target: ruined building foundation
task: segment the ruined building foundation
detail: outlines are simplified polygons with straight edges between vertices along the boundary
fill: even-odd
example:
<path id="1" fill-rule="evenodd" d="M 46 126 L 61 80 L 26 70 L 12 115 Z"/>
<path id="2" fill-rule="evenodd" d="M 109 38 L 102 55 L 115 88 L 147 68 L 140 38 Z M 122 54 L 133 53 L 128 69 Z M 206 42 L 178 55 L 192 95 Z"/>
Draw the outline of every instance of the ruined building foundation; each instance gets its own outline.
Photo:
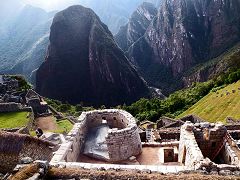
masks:
<path id="1" fill-rule="evenodd" d="M 179 146 L 179 161 L 183 164 L 189 169 L 195 170 L 205 168 L 217 169 L 226 168 L 237 168 L 239 165 L 239 161 L 238 157 L 235 152 L 231 148 L 230 143 L 232 143 L 232 139 L 229 135 L 225 126 L 221 124 L 199 123 L 193 124 L 187 121 L 181 128 L 181 132 Z"/>
<path id="2" fill-rule="evenodd" d="M 61 145 L 60 149 L 56 152 L 54 158 L 53 156 L 52 162 L 59 162 L 63 161 L 72 162 L 76 162 L 81 152 L 82 153 L 91 157 L 111 162 L 116 162 L 128 159 L 132 156 L 136 156 L 141 153 L 142 147 L 140 138 L 135 120 L 130 114 L 125 111 L 112 109 L 112 110 L 93 111 L 87 112 L 82 113 L 79 119 L 79 123 L 74 124 L 74 127 L 67 137 L 67 142 Z"/>
<path id="3" fill-rule="evenodd" d="M 155 172 L 168 173 L 175 173 L 187 170 L 202 170 L 208 172 L 215 172 L 228 171 L 232 172 L 239 171 L 239 156 L 240 149 L 234 145 L 234 141 L 228 132 L 226 127 L 221 124 L 215 124 L 203 122 L 199 122 L 195 123 L 188 121 L 183 124 L 180 129 L 180 135 L 176 133 L 167 138 L 168 134 L 160 130 L 161 142 L 150 142 L 142 143 L 140 138 L 139 131 L 134 117 L 126 111 L 114 109 L 97 111 L 83 112 L 79 118 L 79 122 L 75 124 L 71 132 L 67 135 L 66 140 L 55 153 L 49 164 L 57 167 L 76 168 L 84 168 L 89 169 L 93 168 L 116 169 L 133 169 L 138 170 L 147 169 Z M 157 153 L 154 157 L 159 158 L 160 164 L 143 164 L 125 165 L 123 161 L 141 157 L 143 153 L 147 156 L 141 159 L 148 158 L 149 154 L 145 152 L 148 147 L 152 148 L 159 147 Z M 106 163 L 97 164 L 93 163 L 84 163 L 81 159 L 84 155 L 94 159 L 100 160 L 100 162 L 105 161 Z"/>

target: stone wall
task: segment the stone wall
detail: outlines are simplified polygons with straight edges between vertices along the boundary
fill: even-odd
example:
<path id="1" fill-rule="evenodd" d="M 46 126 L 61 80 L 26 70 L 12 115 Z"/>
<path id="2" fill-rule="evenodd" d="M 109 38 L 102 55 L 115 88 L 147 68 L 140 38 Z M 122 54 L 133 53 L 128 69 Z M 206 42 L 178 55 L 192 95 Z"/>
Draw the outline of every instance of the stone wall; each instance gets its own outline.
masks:
<path id="1" fill-rule="evenodd" d="M 20 103 L 16 103 L 12 102 L 10 103 L 0 103 L 0 112 L 11 112 L 20 111 L 22 109 L 22 105 Z"/>
<path id="2" fill-rule="evenodd" d="M 86 117 L 88 122 L 88 128 L 91 128 L 96 127 L 102 124 L 103 121 L 106 120 L 108 125 L 111 127 L 109 128 L 115 128 L 122 129 L 127 127 L 129 123 L 129 120 L 122 114 L 114 110 L 105 111 L 107 110 L 103 111 L 93 111 L 86 113 Z"/>
<path id="3" fill-rule="evenodd" d="M 171 124 L 177 121 L 174 119 L 173 119 L 166 117 L 162 117 L 156 122 L 157 128 L 158 129 L 159 129 L 163 127 Z"/>
<path id="4" fill-rule="evenodd" d="M 85 139 L 89 129 L 92 128 L 97 127 L 103 123 L 103 121 L 109 125 L 113 129 L 109 129 L 108 134 L 106 138 L 106 142 L 109 155 L 109 161 L 118 161 L 125 160 L 132 156 L 137 155 L 141 153 L 142 147 L 140 138 L 137 126 L 135 120 L 132 115 L 126 112 L 121 110 L 111 109 L 112 110 L 107 110 L 83 112 L 77 121 L 80 122 L 75 124 L 71 132 L 68 134 L 66 143 L 62 144 L 58 151 L 55 154 L 51 161 L 52 165 L 62 161 L 72 162 L 76 162 L 80 153 L 81 153 L 84 147 Z"/>
<path id="5" fill-rule="evenodd" d="M 139 135 L 137 126 L 134 126 L 120 130 L 110 130 L 110 131 L 107 138 L 106 137 L 109 153 L 110 162 L 111 161 L 119 161 L 127 159 L 132 156 L 135 156 L 141 153 L 142 147 L 141 140 Z"/>
<path id="6" fill-rule="evenodd" d="M 161 142 L 172 140 L 179 140 L 180 138 L 180 129 L 174 128 L 171 128 L 167 129 L 161 129 L 156 132 L 160 135 L 160 138 Z"/>
<path id="7" fill-rule="evenodd" d="M 198 144 L 195 138 L 193 130 L 193 124 L 189 123 L 185 123 L 181 128 L 181 132 L 179 146 L 179 157 L 178 161 L 183 164 L 188 168 L 194 170 L 196 170 L 199 166 L 200 168 L 200 162 L 203 161 L 204 157 L 201 151 L 198 146 Z"/>
<path id="8" fill-rule="evenodd" d="M 0 132 L 0 172 L 4 172 L 3 173 L 11 171 L 23 157 L 30 157 L 34 160 L 50 160 L 52 157 L 52 150 L 53 144 L 50 143 L 42 140 L 25 135 L 22 135 L 15 133 Z"/>
<path id="9" fill-rule="evenodd" d="M 72 130 L 69 132 L 66 138 L 66 142 L 62 144 L 58 150 L 58 151 L 55 152 L 53 158 L 51 159 L 51 163 L 53 164 L 57 164 L 60 162 L 76 162 L 79 156 L 83 149 L 87 132 L 87 126 L 86 117 L 84 113 L 80 116 L 79 121 L 79 123 L 75 123 Z"/>
<path id="10" fill-rule="evenodd" d="M 231 144 L 233 143 L 233 139 L 230 139 L 230 136 L 228 136 L 226 127 L 221 124 L 199 123 L 193 124 L 187 121 L 181 128 L 181 132 L 179 146 L 179 162 L 183 163 L 186 166 L 190 169 L 194 170 L 201 169 L 208 169 L 208 171 L 219 171 L 229 169 L 237 169 L 239 164 L 239 160 Z M 239 149 L 235 148 L 237 151 Z M 215 163 L 211 161 L 217 162 Z"/>
<path id="11" fill-rule="evenodd" d="M 226 127 L 228 131 L 231 130 L 240 130 L 240 124 L 235 124 L 233 125 L 226 125 Z"/>
<path id="12" fill-rule="evenodd" d="M 181 127 L 184 123 L 183 121 L 177 120 L 176 122 L 169 124 L 161 128 L 177 128 Z"/>
<path id="13" fill-rule="evenodd" d="M 213 160 L 212 157 L 218 148 L 222 145 L 224 138 L 226 135 L 227 131 L 224 125 L 218 124 L 201 123 L 199 124 L 195 124 L 193 131 L 194 131 L 195 138 L 202 152 L 204 157 L 207 157 Z"/>
<path id="14" fill-rule="evenodd" d="M 239 162 L 238 158 L 236 154 L 231 148 L 230 144 L 227 142 L 224 146 L 220 153 L 221 156 L 226 164 L 238 165 L 239 163 Z"/>
<path id="15" fill-rule="evenodd" d="M 206 121 L 195 115 L 189 115 L 187 116 L 186 116 L 180 119 L 182 121 L 187 122 L 188 121 L 192 123 L 197 123 L 206 122 Z"/>

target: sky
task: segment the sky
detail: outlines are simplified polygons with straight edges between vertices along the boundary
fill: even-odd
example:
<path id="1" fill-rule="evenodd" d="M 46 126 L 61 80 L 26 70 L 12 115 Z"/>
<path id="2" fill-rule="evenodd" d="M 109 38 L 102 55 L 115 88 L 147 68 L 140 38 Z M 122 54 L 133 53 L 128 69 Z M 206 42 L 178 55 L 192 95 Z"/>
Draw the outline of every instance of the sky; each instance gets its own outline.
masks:
<path id="1" fill-rule="evenodd" d="M 65 8 L 70 5 L 76 4 L 76 0 L 23 0 L 24 2 L 24 3 L 39 7 L 48 11 L 57 10 Z"/>

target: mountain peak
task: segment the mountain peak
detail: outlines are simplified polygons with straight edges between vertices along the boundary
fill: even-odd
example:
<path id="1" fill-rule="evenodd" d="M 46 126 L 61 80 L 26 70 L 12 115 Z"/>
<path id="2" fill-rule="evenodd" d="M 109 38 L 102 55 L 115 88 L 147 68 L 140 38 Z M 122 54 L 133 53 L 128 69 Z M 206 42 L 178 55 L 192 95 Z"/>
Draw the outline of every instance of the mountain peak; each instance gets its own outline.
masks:
<path id="1" fill-rule="evenodd" d="M 128 56 L 138 69 L 141 74 L 150 85 L 163 89 L 166 94 L 182 86 L 181 81 L 182 75 L 198 64 L 206 62 L 211 58 L 215 57 L 227 50 L 240 40 L 239 31 L 240 16 L 239 12 L 240 0 L 217 1 L 193 0 L 170 0 L 164 2 L 157 15 L 150 24 L 146 31 L 145 35 L 131 46 L 128 52 Z"/>
<path id="2" fill-rule="evenodd" d="M 116 34 L 115 39 L 116 41 L 123 51 L 127 51 L 129 47 L 141 37 L 143 36 L 145 32 L 152 20 L 157 14 L 157 10 L 155 6 L 151 3 L 147 2 L 145 2 L 141 4 L 137 9 L 131 16 L 128 23 L 124 26 L 120 28 L 120 31 Z"/>
<path id="3" fill-rule="evenodd" d="M 123 52 L 118 47 L 115 43 L 112 35 L 105 24 L 103 24 L 95 13 L 91 9 L 85 8 L 82 6 L 72 6 L 56 14 L 51 27 L 49 50 L 46 59 L 37 72 L 37 90 L 44 96 L 63 101 L 67 101 L 74 104 L 82 102 L 86 102 L 92 105 L 99 105 L 103 104 L 108 105 L 115 105 L 132 102 L 148 94 L 148 88 L 132 66 L 129 63 Z"/>

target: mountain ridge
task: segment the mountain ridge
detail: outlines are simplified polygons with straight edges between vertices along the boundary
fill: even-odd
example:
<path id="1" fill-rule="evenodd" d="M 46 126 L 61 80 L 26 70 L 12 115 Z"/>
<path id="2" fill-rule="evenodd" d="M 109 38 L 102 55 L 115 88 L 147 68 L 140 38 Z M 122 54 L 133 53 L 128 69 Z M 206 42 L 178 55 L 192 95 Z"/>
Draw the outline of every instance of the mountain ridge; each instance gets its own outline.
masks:
<path id="1" fill-rule="evenodd" d="M 152 20 L 157 14 L 157 8 L 151 3 L 145 2 L 141 4 L 137 9 L 131 16 L 128 23 L 120 28 L 119 32 L 115 35 L 115 39 L 118 44 L 124 52 L 126 52 L 130 46 L 134 43 L 140 38 L 144 35 L 149 25 Z"/>
<path id="2" fill-rule="evenodd" d="M 52 19 L 56 11 L 47 12 L 40 8 L 28 5 L 28 7 L 18 0 L 0 1 L 0 16 L 4 20 L 0 22 L 0 64 L 1 62 L 0 71 L 1 73 L 16 74 L 22 74 L 35 85 L 35 74 L 36 70 L 44 60 L 49 42 L 48 37 L 44 36 L 49 33 Z M 111 5 L 109 0 L 102 0 L 102 3 L 96 2 L 96 0 L 86 1 L 81 1 L 76 0 L 75 3 L 80 3 L 92 8 L 98 12 L 102 20 L 110 25 L 110 29 L 114 32 L 122 25 L 126 22 L 130 14 L 135 10 L 136 6 L 142 2 L 142 0 L 127 1 L 129 3 L 122 3 L 118 1 L 114 1 L 114 7 Z M 161 0 L 148 0 L 159 6 Z M 41 20 L 36 19 L 40 16 L 45 16 L 46 18 Z M 125 8 L 127 7 L 132 7 L 129 9 Z M 31 13 L 27 12 L 31 10 Z"/>
<path id="3" fill-rule="evenodd" d="M 129 59 L 137 68 L 140 73 L 150 85 L 163 89 L 167 94 L 179 88 L 183 87 L 182 76 L 184 72 L 200 63 L 205 62 L 212 58 L 217 56 L 240 41 L 239 31 L 240 17 L 239 13 L 240 5 L 240 1 L 235 1 L 231 0 L 226 2 L 216 1 L 207 2 L 203 0 L 199 0 L 195 1 L 191 0 L 187 1 L 183 0 L 179 1 L 169 0 L 171 1 L 165 1 L 159 10 L 158 15 L 151 22 L 144 36 L 143 36 L 130 47 L 127 53 Z M 169 87 L 176 83 L 180 83 L 175 87 Z M 163 78 L 167 74 L 168 78 Z"/>

